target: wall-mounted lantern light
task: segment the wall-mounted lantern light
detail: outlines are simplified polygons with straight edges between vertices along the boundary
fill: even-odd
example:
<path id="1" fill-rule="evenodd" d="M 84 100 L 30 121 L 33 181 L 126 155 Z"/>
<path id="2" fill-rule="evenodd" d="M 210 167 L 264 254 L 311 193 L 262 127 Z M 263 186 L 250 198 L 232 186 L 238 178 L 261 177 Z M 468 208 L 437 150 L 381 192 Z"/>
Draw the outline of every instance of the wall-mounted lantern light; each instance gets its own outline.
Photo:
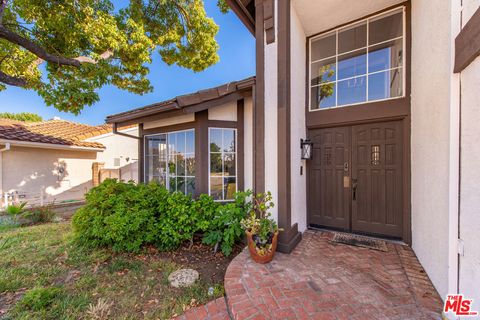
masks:
<path id="1" fill-rule="evenodd" d="M 309 139 L 303 140 L 305 139 L 301 139 L 301 159 L 304 160 L 311 160 L 313 155 L 313 144 Z"/>

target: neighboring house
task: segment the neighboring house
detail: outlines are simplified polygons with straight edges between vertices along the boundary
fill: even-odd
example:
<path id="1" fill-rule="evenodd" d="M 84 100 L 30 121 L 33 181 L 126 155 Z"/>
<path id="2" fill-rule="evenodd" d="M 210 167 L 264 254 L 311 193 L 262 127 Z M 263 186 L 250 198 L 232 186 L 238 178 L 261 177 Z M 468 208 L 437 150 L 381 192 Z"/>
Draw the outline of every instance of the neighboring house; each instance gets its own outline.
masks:
<path id="1" fill-rule="evenodd" d="M 137 160 L 137 153 L 136 145 L 131 138 L 113 134 L 111 126 L 107 125 L 95 126 L 86 125 L 58 119 L 41 122 L 33 122 L 29 123 L 0 119 L 0 193 L 2 197 L 2 207 L 13 201 L 26 201 L 31 205 L 53 202 L 58 203 L 82 199 L 85 193 L 102 178 L 101 173 L 110 175 L 110 171 L 114 172 L 114 177 L 130 180 L 133 175 L 136 180 L 137 172 L 136 166 Z M 134 127 L 128 127 L 121 130 L 123 134 L 138 135 L 138 129 Z M 121 169 L 126 173 L 120 175 Z"/>
<path id="2" fill-rule="evenodd" d="M 140 180 L 145 181 L 156 180 L 174 190 L 196 194 L 208 193 L 218 200 L 230 200 L 233 191 L 252 187 L 258 192 L 271 190 L 276 204 L 273 214 L 284 231 L 279 236 L 279 251 L 290 252 L 301 239 L 301 233 L 309 227 L 336 229 L 402 240 L 411 245 L 443 299 L 447 293 L 459 293 L 480 302 L 480 214 L 479 169 L 480 145 L 476 143 L 480 133 L 479 88 L 480 82 L 480 4 L 478 0 L 433 1 L 423 0 L 334 1 L 330 0 L 227 0 L 232 9 L 256 38 L 256 79 L 243 80 L 109 117 L 106 121 L 116 126 L 138 124 L 140 128 Z"/>

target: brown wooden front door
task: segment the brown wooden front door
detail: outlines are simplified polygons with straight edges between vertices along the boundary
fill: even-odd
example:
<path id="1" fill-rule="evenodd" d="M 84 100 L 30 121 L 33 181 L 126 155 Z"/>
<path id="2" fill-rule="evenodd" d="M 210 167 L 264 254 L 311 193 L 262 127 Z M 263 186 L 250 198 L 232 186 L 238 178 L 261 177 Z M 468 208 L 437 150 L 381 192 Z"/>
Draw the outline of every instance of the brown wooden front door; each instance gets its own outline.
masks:
<path id="1" fill-rule="evenodd" d="M 393 237 L 402 237 L 402 159 L 403 155 L 402 126 L 401 121 L 394 121 L 343 127 L 309 130 L 309 138 L 313 143 L 313 159 L 308 161 L 307 167 L 308 177 L 308 221 L 310 225 L 336 228 L 349 231 Z"/>

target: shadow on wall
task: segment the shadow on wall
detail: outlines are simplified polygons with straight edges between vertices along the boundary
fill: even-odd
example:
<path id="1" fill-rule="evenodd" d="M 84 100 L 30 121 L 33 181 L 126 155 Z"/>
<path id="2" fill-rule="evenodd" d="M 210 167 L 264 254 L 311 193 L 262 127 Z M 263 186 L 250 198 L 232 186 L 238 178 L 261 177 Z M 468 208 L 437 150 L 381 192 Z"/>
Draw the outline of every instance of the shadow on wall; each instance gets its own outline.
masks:
<path id="1" fill-rule="evenodd" d="M 21 201 L 26 201 L 32 205 L 54 202 L 57 203 L 72 200 L 83 199 L 85 192 L 89 190 L 92 186 L 91 164 L 96 160 L 96 152 L 61 151 L 57 150 L 37 150 L 16 148 L 18 149 L 12 151 L 10 161 L 5 163 L 4 172 L 4 189 L 10 196 L 10 200 Z"/>

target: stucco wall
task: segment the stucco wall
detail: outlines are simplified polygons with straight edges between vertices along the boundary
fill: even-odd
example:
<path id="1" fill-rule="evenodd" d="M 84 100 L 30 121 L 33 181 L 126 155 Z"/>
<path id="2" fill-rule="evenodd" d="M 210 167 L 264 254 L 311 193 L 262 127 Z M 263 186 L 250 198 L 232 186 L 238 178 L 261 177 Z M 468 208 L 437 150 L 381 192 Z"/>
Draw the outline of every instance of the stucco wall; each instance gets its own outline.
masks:
<path id="1" fill-rule="evenodd" d="M 245 189 L 253 189 L 253 102 L 252 97 L 246 97 L 244 103 L 244 176 L 244 185 Z"/>
<path id="2" fill-rule="evenodd" d="M 452 69 L 451 58 L 452 51 L 451 10 L 449 1 L 439 1 L 435 3 L 435 10 L 432 12 L 432 1 L 424 0 L 412 1 L 412 46 L 411 105 L 412 111 L 411 134 L 412 240 L 413 248 L 441 296 L 444 297 L 448 290 L 449 208 L 449 159 L 450 97 Z"/>
<path id="3" fill-rule="evenodd" d="M 460 256 L 460 279 L 459 283 L 460 291 L 469 298 L 473 298 L 477 301 L 480 301 L 480 250 L 478 245 L 480 242 L 480 189 L 479 185 L 480 177 L 479 163 L 480 155 L 480 145 L 478 142 L 480 135 L 480 101 L 478 91 L 480 87 L 480 58 L 477 58 L 473 63 L 462 72 L 461 77 L 462 84 L 461 141 L 461 187 L 460 210 L 460 237 L 464 243 L 464 256 Z M 476 303 L 477 309 L 480 304 Z"/>
<path id="4" fill-rule="evenodd" d="M 117 168 L 129 165 L 138 161 L 138 140 L 136 139 L 110 133 L 88 139 L 88 141 L 98 142 L 104 145 L 106 148 L 103 152 L 97 154 L 97 161 L 105 163 L 105 168 Z M 122 130 L 121 132 L 129 135 L 138 136 L 138 128 L 134 127 L 126 130 Z M 115 158 L 120 159 L 120 166 L 115 166 L 114 161 Z"/>
<path id="5" fill-rule="evenodd" d="M 47 201 L 55 200 L 56 202 L 73 199 L 81 199 L 86 191 L 91 187 L 91 167 L 96 158 L 96 152 L 54 150 L 50 149 L 30 148 L 12 146 L 11 150 L 3 153 L 3 182 L 4 192 L 10 192 L 16 190 L 27 193 L 28 197 L 40 195 L 42 188 Z M 59 172 L 59 168 L 63 168 L 64 172 Z"/>
<path id="6" fill-rule="evenodd" d="M 480 57 L 473 62 L 461 73 L 461 169 L 460 226 L 460 236 L 464 244 L 464 255 L 460 257 L 460 271 L 459 284 L 460 292 L 469 298 L 475 299 L 474 306 L 478 311 L 480 307 L 480 250 L 478 246 L 480 242 L 480 234 L 479 230 L 480 224 L 480 190 L 479 186 L 480 174 L 478 163 L 480 156 L 480 146 L 477 141 L 480 136 L 480 100 L 478 91 L 480 87 Z M 480 6 L 480 0 L 464 0 L 463 7 L 463 24 L 465 24 Z"/>
<path id="7" fill-rule="evenodd" d="M 291 6 L 291 205 L 292 223 L 298 223 L 298 228 L 301 233 L 306 229 L 306 161 L 301 160 L 300 138 L 306 139 L 305 114 L 305 81 L 306 41 L 304 30 L 292 4 Z M 302 166 L 303 175 L 299 174 Z"/>
<path id="8" fill-rule="evenodd" d="M 265 148 L 265 191 L 271 191 L 274 203 L 278 203 L 278 190 L 277 186 L 278 178 L 278 156 L 277 121 L 277 99 L 278 101 L 277 88 L 278 84 L 277 80 L 278 76 L 277 63 L 277 52 L 278 34 L 276 25 L 274 29 L 276 34 L 276 41 L 270 44 L 265 44 L 265 64 L 264 68 L 265 72 Z M 275 5 L 275 24 L 278 24 L 278 2 Z M 274 219 L 278 218 L 277 206 L 271 210 Z"/>
<path id="9" fill-rule="evenodd" d="M 209 120 L 233 121 L 237 121 L 237 103 L 236 101 L 232 101 L 222 105 L 208 109 L 208 116 Z"/>
<path id="10" fill-rule="evenodd" d="M 191 122 L 193 122 L 195 119 L 194 113 L 190 113 L 192 114 L 187 114 L 175 117 L 173 117 L 147 122 L 144 123 L 144 129 L 149 129 L 159 127 L 168 126 L 180 123 Z"/>

